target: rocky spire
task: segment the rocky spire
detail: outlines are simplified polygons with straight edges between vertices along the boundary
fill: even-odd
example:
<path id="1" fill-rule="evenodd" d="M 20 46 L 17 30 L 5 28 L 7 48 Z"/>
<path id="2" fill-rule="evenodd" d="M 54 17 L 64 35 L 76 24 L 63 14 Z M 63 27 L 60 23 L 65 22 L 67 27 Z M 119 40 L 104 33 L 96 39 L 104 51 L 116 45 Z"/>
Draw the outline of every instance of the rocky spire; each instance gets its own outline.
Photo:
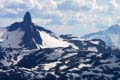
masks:
<path id="1" fill-rule="evenodd" d="M 31 16 L 29 12 L 25 12 L 27 13 L 24 15 L 24 21 L 23 19 L 24 23 L 25 23 L 29 25 L 33 22 L 32 21 Z"/>

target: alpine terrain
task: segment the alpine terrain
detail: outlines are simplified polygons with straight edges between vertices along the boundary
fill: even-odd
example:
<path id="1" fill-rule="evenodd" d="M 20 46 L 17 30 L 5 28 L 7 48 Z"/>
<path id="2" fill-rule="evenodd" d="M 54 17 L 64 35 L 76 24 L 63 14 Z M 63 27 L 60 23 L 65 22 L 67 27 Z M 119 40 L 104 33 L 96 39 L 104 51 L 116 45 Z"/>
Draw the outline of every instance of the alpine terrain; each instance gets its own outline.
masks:
<path id="1" fill-rule="evenodd" d="M 68 35 L 62 35 L 59 37 L 55 35 L 55 33 L 40 26 L 36 25 L 32 22 L 31 14 L 29 12 L 25 12 L 27 13 L 25 14 L 22 22 L 16 22 L 7 27 L 3 28 L 0 29 L 0 80 L 120 80 L 120 50 L 114 47 L 107 46 L 106 44 L 110 43 L 109 41 L 111 38 L 108 34 L 115 34 L 111 37 L 118 40 L 118 36 L 116 35 L 120 32 L 119 31 L 117 32 L 111 31 L 116 28 L 119 29 L 118 27 L 112 27 L 106 31 L 97 33 L 98 34 L 103 34 L 101 35 L 106 38 L 103 39 L 107 39 L 108 43 L 104 42 L 104 40 L 98 39 L 96 39 L 95 35 L 96 34 L 92 35 L 95 39 L 83 40 L 79 39 L 76 37 L 65 37 Z M 103 35 L 104 33 L 106 35 L 104 36 Z"/>

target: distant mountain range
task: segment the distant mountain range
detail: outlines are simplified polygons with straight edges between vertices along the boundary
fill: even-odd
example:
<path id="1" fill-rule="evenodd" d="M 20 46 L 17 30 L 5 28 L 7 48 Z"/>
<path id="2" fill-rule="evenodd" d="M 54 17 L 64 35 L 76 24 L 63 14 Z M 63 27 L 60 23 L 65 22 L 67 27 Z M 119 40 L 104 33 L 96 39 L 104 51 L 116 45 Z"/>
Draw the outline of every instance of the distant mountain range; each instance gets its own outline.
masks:
<path id="1" fill-rule="evenodd" d="M 99 39 L 103 40 L 106 44 L 108 46 L 114 46 L 118 48 L 120 48 L 120 25 L 116 24 L 117 25 L 113 25 L 106 30 L 95 33 L 88 34 L 84 36 L 80 37 L 82 38 L 90 40 L 91 39 Z"/>
<path id="2" fill-rule="evenodd" d="M 76 37 L 70 34 L 68 35 L 63 35 L 59 36 L 62 38 L 57 37 L 53 32 L 42 27 L 34 24 L 33 22 L 32 24 L 32 19 L 30 14 L 28 11 L 24 16 L 24 18 L 22 22 L 17 22 L 5 28 L 1 28 L 0 31 L 0 80 L 119 80 L 120 78 L 120 50 L 116 48 L 108 46 L 107 47 L 105 43 L 103 40 L 99 39 L 83 40 Z M 107 30 L 103 32 L 110 36 L 110 34 L 111 34 L 115 36 L 117 29 L 118 30 L 117 35 L 119 31 L 117 27 L 112 27 Z M 116 37 L 112 37 L 113 39 L 112 39 L 113 41 Z M 105 35 L 104 37 L 107 39 Z"/>

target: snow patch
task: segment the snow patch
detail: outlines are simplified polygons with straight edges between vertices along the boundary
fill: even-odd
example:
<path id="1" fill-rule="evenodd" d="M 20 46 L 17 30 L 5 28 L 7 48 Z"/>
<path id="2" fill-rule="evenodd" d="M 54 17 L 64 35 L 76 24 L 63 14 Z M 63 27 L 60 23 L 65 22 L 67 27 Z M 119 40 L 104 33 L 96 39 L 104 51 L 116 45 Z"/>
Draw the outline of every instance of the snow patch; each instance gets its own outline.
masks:
<path id="1" fill-rule="evenodd" d="M 63 70 L 67 68 L 69 66 L 64 65 L 60 67 L 60 70 Z"/>
<path id="2" fill-rule="evenodd" d="M 80 69 L 84 67 L 91 67 L 91 65 L 89 64 L 85 64 L 81 63 L 78 67 Z"/>
<path id="3" fill-rule="evenodd" d="M 68 54 L 63 57 L 63 58 L 67 58 L 78 54 L 79 53 L 68 53 Z"/>
<path id="4" fill-rule="evenodd" d="M 98 52 L 97 48 L 95 47 L 89 47 L 88 49 L 89 51 Z"/>
<path id="5" fill-rule="evenodd" d="M 58 63 L 61 63 L 57 61 L 58 62 L 55 62 L 43 64 L 45 70 L 50 70 L 50 69 L 55 67 Z"/>
<path id="6" fill-rule="evenodd" d="M 99 45 L 99 41 L 89 41 L 94 44 Z"/>

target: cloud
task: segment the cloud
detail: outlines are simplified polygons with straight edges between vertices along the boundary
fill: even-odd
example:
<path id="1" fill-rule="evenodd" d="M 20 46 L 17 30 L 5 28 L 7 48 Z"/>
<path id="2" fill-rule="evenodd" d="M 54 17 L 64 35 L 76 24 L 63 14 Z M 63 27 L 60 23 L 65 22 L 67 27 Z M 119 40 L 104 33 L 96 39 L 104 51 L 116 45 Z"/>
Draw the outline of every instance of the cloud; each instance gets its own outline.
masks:
<path id="1" fill-rule="evenodd" d="M 0 2 L 0 9 L 4 8 L 4 6 L 5 2 L 2 0 Z"/>
<path id="2" fill-rule="evenodd" d="M 97 4 L 96 0 L 92 0 L 92 2 L 90 2 L 92 8 L 91 11 L 94 12 L 102 12 L 104 9 L 105 8 Z"/>
<path id="3" fill-rule="evenodd" d="M 12 23 L 21 21 L 21 19 L 19 18 L 13 19 L 15 20 L 8 18 L 0 18 L 0 27 L 7 27 L 12 24 Z"/>
<path id="4" fill-rule="evenodd" d="M 38 25 L 42 25 L 41 26 L 43 25 L 44 26 L 48 24 L 53 20 L 49 19 L 41 19 L 37 18 L 39 19 L 35 18 L 37 19 L 33 19 L 33 22 Z"/>
<path id="5" fill-rule="evenodd" d="M 112 0 L 109 2 L 112 6 L 111 7 L 115 8 L 113 9 L 118 9 L 119 7 L 119 6 L 116 1 L 117 0 Z"/>

